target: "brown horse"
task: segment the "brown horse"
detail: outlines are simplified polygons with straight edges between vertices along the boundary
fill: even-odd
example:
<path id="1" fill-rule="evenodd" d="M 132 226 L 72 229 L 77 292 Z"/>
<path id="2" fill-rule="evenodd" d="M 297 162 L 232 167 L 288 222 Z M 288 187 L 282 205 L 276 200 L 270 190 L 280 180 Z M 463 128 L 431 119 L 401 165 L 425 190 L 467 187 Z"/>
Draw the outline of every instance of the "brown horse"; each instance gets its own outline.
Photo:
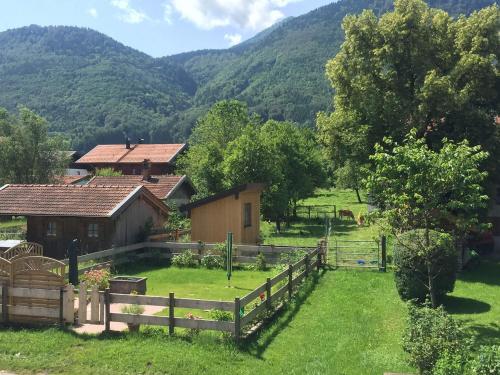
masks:
<path id="1" fill-rule="evenodd" d="M 355 222 L 355 218 L 353 212 L 350 210 L 339 210 L 339 219 L 342 219 L 343 217 L 352 218 Z"/>

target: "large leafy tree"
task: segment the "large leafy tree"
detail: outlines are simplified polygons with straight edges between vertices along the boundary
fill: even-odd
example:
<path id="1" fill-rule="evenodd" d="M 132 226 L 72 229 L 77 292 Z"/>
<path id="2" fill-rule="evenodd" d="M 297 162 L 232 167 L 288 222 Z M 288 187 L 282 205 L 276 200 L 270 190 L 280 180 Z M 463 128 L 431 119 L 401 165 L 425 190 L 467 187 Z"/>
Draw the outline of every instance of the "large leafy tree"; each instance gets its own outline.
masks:
<path id="1" fill-rule="evenodd" d="M 24 183 L 28 184 L 39 183 L 53 183 L 57 177 L 62 175 L 68 161 L 63 150 L 67 150 L 67 143 L 61 138 L 57 136 L 48 136 L 47 123 L 43 118 L 26 108 L 21 108 L 18 116 L 9 115 L 6 111 L 0 110 L 0 183 Z"/>
<path id="2" fill-rule="evenodd" d="M 500 83 L 498 66 L 500 46 L 498 35 L 500 27 L 498 6 L 494 5 L 474 13 L 468 17 L 451 18 L 445 11 L 430 8 L 421 0 L 396 0 L 394 11 L 377 18 L 373 11 L 367 10 L 357 16 L 347 16 L 343 22 L 346 38 L 339 53 L 327 64 L 326 73 L 335 91 L 334 104 L 335 110 L 331 115 L 321 114 L 317 122 L 323 142 L 330 151 L 335 169 L 344 167 L 347 160 L 360 165 L 367 161 L 375 143 L 382 141 L 384 136 L 390 136 L 397 141 L 401 141 L 411 128 L 416 128 L 419 136 L 425 136 L 428 144 L 434 149 L 439 149 L 443 138 L 454 140 L 468 139 L 472 145 L 480 145 L 492 154 L 488 170 L 495 170 L 498 158 L 499 135 L 495 123 L 495 117 L 499 111 L 498 87 Z"/>
<path id="3" fill-rule="evenodd" d="M 483 194 L 482 184 L 487 174 L 480 170 L 480 165 L 487 157 L 487 153 L 481 150 L 480 146 L 469 146 L 467 141 L 456 143 L 444 139 L 442 148 L 437 152 L 430 149 L 423 138 L 417 138 L 415 128 L 407 136 L 402 144 L 396 143 L 390 139 L 386 139 L 386 146 L 375 145 L 376 152 L 371 158 L 376 169 L 367 179 L 366 183 L 368 192 L 379 209 L 378 213 L 386 222 L 396 239 L 400 239 L 401 234 L 413 229 L 421 229 L 420 236 L 412 236 L 411 244 L 400 243 L 418 251 L 418 259 L 422 260 L 427 268 L 427 286 L 433 305 L 437 305 L 434 282 L 441 269 L 435 264 L 438 258 L 435 254 L 436 242 L 431 240 L 431 231 L 450 232 L 460 237 L 468 230 L 479 223 L 480 210 L 485 207 L 488 197 Z"/>
<path id="4" fill-rule="evenodd" d="M 214 105 L 198 122 L 189 139 L 189 150 L 179 161 L 179 166 L 185 173 L 189 175 L 196 187 L 200 198 L 220 191 L 224 189 L 224 175 L 221 166 L 224 156 L 225 150 L 230 142 L 236 139 L 247 125 L 255 121 L 255 119 L 249 115 L 247 107 L 244 103 L 233 100 L 222 101 Z"/>

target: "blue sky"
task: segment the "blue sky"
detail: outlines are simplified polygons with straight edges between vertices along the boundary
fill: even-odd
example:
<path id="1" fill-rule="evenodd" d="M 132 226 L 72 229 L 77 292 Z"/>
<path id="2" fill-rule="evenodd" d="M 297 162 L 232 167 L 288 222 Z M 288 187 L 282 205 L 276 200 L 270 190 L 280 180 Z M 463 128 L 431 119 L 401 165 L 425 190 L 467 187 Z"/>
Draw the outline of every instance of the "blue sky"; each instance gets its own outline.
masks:
<path id="1" fill-rule="evenodd" d="M 225 48 L 247 39 L 285 17 L 301 15 L 335 0 L 0 0 L 0 31 L 32 24 L 45 25 L 66 25 L 93 28 L 127 45 L 156 57 L 205 48 Z"/>

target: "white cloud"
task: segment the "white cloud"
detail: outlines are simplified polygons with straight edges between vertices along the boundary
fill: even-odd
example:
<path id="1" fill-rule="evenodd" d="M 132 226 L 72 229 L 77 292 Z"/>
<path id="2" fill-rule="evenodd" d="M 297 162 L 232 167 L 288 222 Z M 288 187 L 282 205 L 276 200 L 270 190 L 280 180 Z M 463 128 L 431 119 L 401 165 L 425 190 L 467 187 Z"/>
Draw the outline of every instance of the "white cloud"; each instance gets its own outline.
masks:
<path id="1" fill-rule="evenodd" d="M 238 34 L 225 34 L 223 38 L 229 42 L 229 46 L 233 46 L 238 44 L 241 43 L 242 39 L 242 35 Z"/>
<path id="2" fill-rule="evenodd" d="M 164 14 L 163 12 L 163 17 L 166 22 L 171 25 L 172 23 L 172 19 L 173 9 L 172 5 L 168 3 L 165 3 L 161 6 L 163 6 Z"/>
<path id="3" fill-rule="evenodd" d="M 129 0 L 112 0 L 110 4 L 121 10 L 121 14 L 119 16 L 120 19 L 125 22 L 135 24 L 140 23 L 144 21 L 149 19 L 146 13 L 143 12 L 132 7 Z"/>
<path id="4" fill-rule="evenodd" d="M 181 17 L 190 21 L 200 28 L 205 29 L 212 29 L 217 27 L 234 26 L 255 31 L 259 31 L 270 26 L 285 16 L 280 9 L 293 2 L 304 1 L 302 0 L 171 0 L 171 4 L 181 16 Z"/>
<path id="5" fill-rule="evenodd" d="M 97 18 L 98 16 L 98 12 L 96 8 L 91 8 L 87 10 L 87 13 L 94 18 Z"/>

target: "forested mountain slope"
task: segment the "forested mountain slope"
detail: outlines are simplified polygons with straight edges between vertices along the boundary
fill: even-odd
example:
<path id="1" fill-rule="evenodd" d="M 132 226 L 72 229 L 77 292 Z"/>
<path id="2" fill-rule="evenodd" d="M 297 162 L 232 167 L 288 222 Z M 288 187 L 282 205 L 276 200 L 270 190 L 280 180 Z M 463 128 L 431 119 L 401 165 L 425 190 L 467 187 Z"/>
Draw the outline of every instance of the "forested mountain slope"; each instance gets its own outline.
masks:
<path id="1" fill-rule="evenodd" d="M 197 118 L 201 115 L 216 101 L 228 98 L 236 98 L 247 102 L 251 110 L 257 112 L 264 118 L 285 119 L 313 126 L 316 112 L 331 108 L 332 91 L 324 75 L 325 62 L 336 54 L 343 40 L 341 22 L 346 14 L 357 13 L 369 7 L 379 15 L 392 7 L 392 0 L 341 0 L 299 17 L 287 19 L 242 44 L 226 50 L 204 50 L 156 59 L 125 46 L 104 35 L 89 29 L 69 27 L 45 27 L 31 26 L 0 33 L 0 105 L 12 110 L 21 105 L 26 105 L 47 118 L 51 125 L 51 130 L 66 133 L 71 137 L 75 148 L 85 150 L 97 143 L 121 142 L 125 133 L 132 137 L 140 137 L 158 142 L 185 140 Z M 442 8 L 453 14 L 467 13 L 494 3 L 496 0 L 429 0 L 430 5 Z"/>

